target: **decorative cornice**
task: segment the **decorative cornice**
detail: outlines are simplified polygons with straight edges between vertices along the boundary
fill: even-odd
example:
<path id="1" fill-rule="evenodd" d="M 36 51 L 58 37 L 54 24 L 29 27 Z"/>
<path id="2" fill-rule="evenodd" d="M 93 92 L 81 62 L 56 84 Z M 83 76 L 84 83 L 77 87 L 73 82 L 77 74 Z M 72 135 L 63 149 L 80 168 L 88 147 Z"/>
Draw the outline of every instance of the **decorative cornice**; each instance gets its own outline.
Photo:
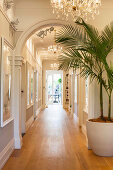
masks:
<path id="1" fill-rule="evenodd" d="M 6 41 L 8 40 L 4 38 L 4 42 L 9 46 L 7 47 L 10 47 L 13 51 L 14 47 L 13 45 L 8 42 L 10 41 Z"/>

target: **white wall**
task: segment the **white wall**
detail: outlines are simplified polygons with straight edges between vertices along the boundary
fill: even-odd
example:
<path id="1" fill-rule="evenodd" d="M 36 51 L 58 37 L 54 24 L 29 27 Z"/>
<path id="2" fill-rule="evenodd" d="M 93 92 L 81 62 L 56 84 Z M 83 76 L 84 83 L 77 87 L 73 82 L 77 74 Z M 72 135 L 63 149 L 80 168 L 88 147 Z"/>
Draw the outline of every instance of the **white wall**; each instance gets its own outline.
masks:
<path id="1" fill-rule="evenodd" d="M 16 7 L 15 14 L 18 19 L 19 19 L 20 23 L 18 27 L 19 30 L 24 30 L 31 25 L 36 22 L 39 21 L 50 19 L 57 19 L 54 17 L 56 16 L 52 14 L 52 9 L 50 5 L 50 0 L 26 0 L 28 1 L 24 0 L 14 0 L 16 5 Z"/>
<path id="2" fill-rule="evenodd" d="M 4 12 L 3 12 L 1 8 L 0 9 L 0 42 L 1 40 L 2 35 L 12 46 L 14 44 L 15 32 L 10 25 L 10 22 L 8 18 Z M 14 137 L 14 123 L 13 121 L 9 123 L 4 127 L 2 129 L 0 126 L 0 155 L 2 151 L 3 154 L 3 151 L 9 144 L 13 139 Z M 1 167 L 1 159 L 3 155 L 1 155 L 0 160 L 0 169 Z M 4 155 L 6 156 L 5 159 L 7 159 L 9 155 L 7 154 L 8 155 Z M 13 146 L 14 148 L 14 144 L 13 142 Z"/>
<path id="3" fill-rule="evenodd" d="M 42 88 L 42 82 L 41 84 L 42 76 L 42 63 L 39 56 L 36 56 L 36 50 L 34 50 L 30 51 L 30 50 L 27 46 L 27 45 L 26 43 L 23 49 L 22 55 L 24 58 L 24 62 L 26 66 L 26 71 L 24 75 L 24 76 L 26 80 L 24 81 L 26 81 L 24 89 L 25 89 L 25 93 L 26 95 L 24 96 L 24 100 L 26 100 L 26 104 L 25 106 L 26 112 L 25 110 L 26 123 L 25 121 L 26 125 L 26 130 L 27 130 L 33 121 L 34 119 L 34 111 L 37 113 L 39 108 L 40 109 L 41 109 L 42 103 L 42 92 L 41 94 Z M 35 79 L 34 75 L 34 71 L 35 72 L 37 71 L 39 74 L 38 94 L 38 101 L 36 101 L 36 98 L 34 96 L 36 96 L 34 89 L 33 91 L 33 103 L 31 103 L 31 81 L 30 76 L 31 78 L 31 73 L 33 70 L 33 80 Z M 27 105 L 27 90 L 28 84 L 27 75 L 29 69 L 29 105 Z M 35 44 L 32 43 L 32 48 L 36 49 L 35 48 Z M 36 107 L 34 105 L 35 101 L 38 107 Z M 36 81 L 33 81 L 33 85 L 35 82 Z M 34 107 L 37 109 L 35 111 L 34 108 Z"/>

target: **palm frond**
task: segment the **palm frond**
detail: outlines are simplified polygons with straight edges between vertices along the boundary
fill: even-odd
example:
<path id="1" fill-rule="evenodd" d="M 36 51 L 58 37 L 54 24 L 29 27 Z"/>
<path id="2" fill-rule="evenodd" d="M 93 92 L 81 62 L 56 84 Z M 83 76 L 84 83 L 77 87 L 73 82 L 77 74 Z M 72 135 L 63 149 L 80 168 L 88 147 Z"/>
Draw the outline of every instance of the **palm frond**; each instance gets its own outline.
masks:
<path id="1" fill-rule="evenodd" d="M 69 47 L 73 47 L 71 46 L 75 47 L 81 44 L 86 41 L 86 33 L 81 27 L 81 29 L 76 26 L 68 25 L 66 25 L 62 27 L 61 30 L 56 33 L 56 37 L 55 38 L 56 43 L 62 44 L 67 47 L 67 46 Z"/>
<path id="2" fill-rule="evenodd" d="M 93 26 L 86 23 L 82 18 L 78 18 L 75 23 L 78 25 L 79 25 L 84 28 L 85 31 L 90 41 L 91 41 L 97 48 L 99 44 L 100 47 L 100 42 L 101 38 L 97 29 Z"/>
<path id="3" fill-rule="evenodd" d="M 110 93 L 112 88 L 113 90 L 113 71 L 107 62 L 107 57 L 109 53 L 113 48 L 113 23 L 109 24 L 111 25 L 106 26 L 102 33 L 103 34 L 99 34 L 98 30 L 94 27 L 86 23 L 82 18 L 78 18 L 75 26 L 67 25 L 63 27 L 62 28 L 57 34 L 56 37 L 56 42 L 63 45 L 65 50 L 61 56 L 59 58 L 60 65 L 59 69 L 68 69 L 72 68 L 76 69 L 80 68 L 81 70 L 81 76 L 85 77 L 90 76 L 92 81 L 95 79 L 99 82 L 101 82 L 105 88 L 108 94 L 108 89 Z M 102 76 L 104 71 L 106 71 L 107 76 L 108 80 L 105 80 Z"/>
<path id="4" fill-rule="evenodd" d="M 113 22 L 111 23 L 109 24 L 111 25 L 107 25 L 102 32 L 101 37 L 102 41 L 102 45 L 105 49 L 107 53 L 108 54 L 111 50 L 112 48 L 113 50 Z"/>

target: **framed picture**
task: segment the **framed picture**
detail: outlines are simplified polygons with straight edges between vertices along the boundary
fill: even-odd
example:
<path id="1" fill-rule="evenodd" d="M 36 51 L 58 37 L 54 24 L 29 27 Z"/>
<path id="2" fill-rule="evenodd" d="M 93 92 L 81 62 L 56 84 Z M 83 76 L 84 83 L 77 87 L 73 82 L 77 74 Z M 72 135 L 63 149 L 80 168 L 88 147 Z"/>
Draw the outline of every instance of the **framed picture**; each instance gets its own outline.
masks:
<path id="1" fill-rule="evenodd" d="M 0 68 L 1 68 L 0 71 L 0 123 L 1 127 L 3 127 L 11 121 L 13 120 L 12 107 L 12 81 L 13 65 L 13 46 L 11 45 L 10 44 L 7 40 L 2 37 L 1 40 L 1 51 Z"/>

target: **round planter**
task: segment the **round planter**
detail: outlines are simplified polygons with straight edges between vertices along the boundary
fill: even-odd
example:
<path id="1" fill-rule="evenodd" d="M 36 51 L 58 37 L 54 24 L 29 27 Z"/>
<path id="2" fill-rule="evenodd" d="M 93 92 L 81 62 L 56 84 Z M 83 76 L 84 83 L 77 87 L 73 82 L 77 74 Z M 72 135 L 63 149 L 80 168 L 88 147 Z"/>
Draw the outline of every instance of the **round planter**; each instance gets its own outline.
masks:
<path id="1" fill-rule="evenodd" d="M 87 121 L 86 126 L 87 131 L 88 143 L 90 147 L 96 155 L 103 156 L 113 156 L 113 123 L 107 123 L 95 122 Z"/>

